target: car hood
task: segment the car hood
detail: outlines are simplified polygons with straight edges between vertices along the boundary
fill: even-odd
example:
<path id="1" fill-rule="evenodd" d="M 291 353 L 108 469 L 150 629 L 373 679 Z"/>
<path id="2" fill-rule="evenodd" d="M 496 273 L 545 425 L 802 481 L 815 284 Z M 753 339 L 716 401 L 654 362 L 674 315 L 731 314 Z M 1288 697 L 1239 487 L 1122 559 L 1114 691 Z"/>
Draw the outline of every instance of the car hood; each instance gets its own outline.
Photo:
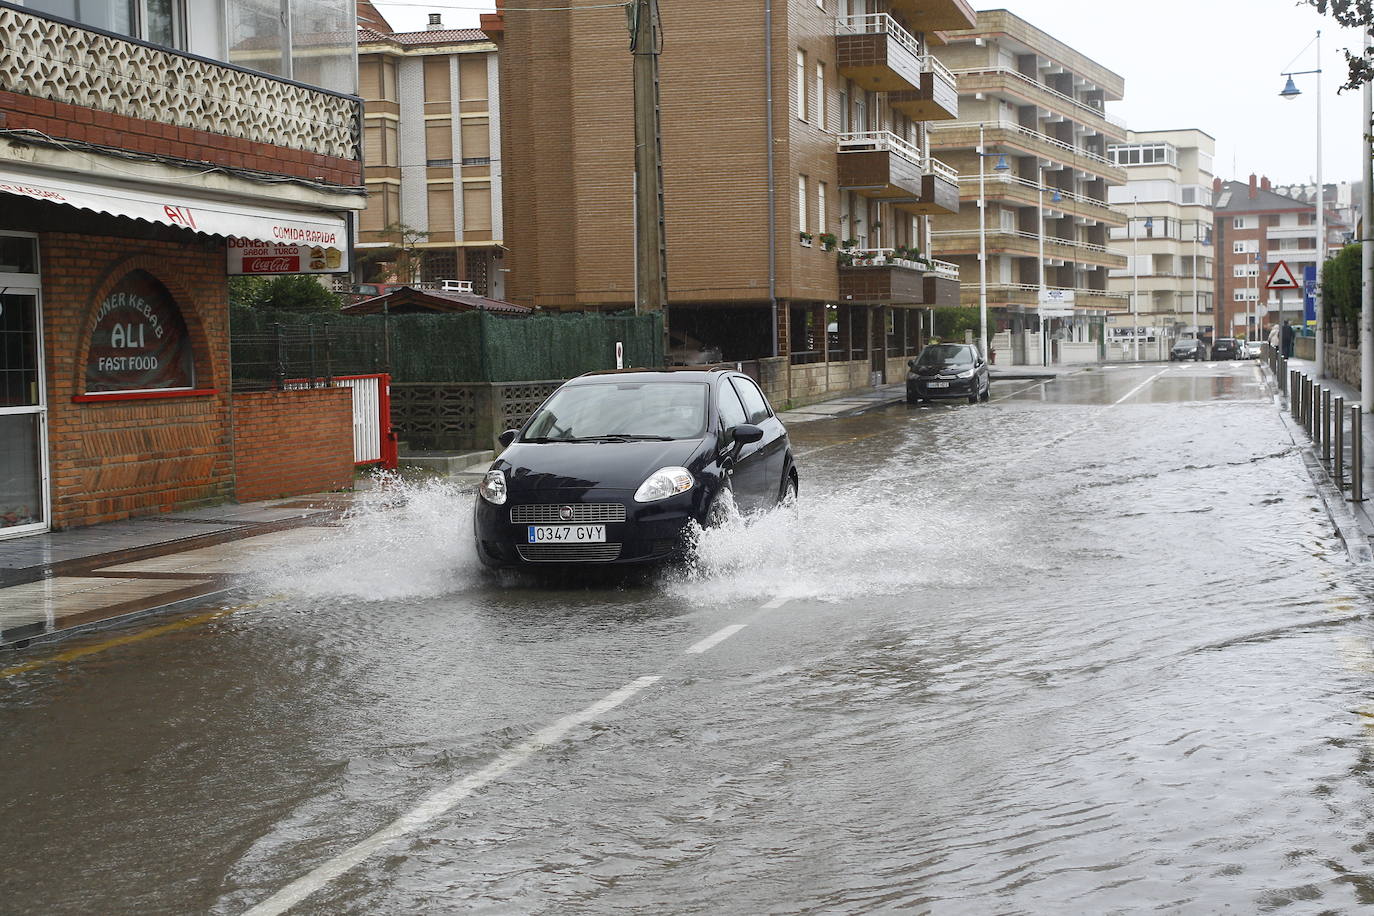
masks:
<path id="1" fill-rule="evenodd" d="M 714 438 L 661 441 L 545 443 L 515 443 L 504 451 L 495 466 L 506 471 L 512 493 L 560 490 L 615 489 L 636 490 L 650 474 L 663 467 L 682 466 L 695 473 L 708 451 L 705 447 Z"/>

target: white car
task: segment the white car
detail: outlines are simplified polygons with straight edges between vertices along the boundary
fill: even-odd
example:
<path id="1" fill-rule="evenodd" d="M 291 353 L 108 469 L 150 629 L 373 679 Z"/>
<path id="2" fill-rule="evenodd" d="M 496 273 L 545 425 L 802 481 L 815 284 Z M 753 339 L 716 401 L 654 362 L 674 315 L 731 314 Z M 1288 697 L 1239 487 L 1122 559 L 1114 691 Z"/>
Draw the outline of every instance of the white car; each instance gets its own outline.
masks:
<path id="1" fill-rule="evenodd" d="M 1262 353 L 1262 348 L 1265 342 L 1257 340 L 1244 341 L 1245 352 L 1242 354 L 1242 358 L 1258 359 Z"/>

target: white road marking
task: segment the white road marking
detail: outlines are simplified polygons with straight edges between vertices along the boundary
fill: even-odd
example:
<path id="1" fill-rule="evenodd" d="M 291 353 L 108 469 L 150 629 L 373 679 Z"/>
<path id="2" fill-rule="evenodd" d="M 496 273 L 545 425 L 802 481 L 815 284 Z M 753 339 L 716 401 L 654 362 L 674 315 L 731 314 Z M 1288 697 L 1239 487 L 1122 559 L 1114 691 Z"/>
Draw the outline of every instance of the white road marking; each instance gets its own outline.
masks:
<path id="1" fill-rule="evenodd" d="M 627 701 L 636 694 L 660 680 L 660 676 L 645 676 L 637 679 L 595 703 L 548 726 L 499 756 L 484 768 L 432 793 L 413 809 L 379 831 L 285 887 L 263 902 L 246 911 L 245 916 L 278 916 L 374 854 L 391 842 L 415 831 L 442 816 L 459 802 L 560 740 L 573 729 L 594 720 Z"/>
<path id="2" fill-rule="evenodd" d="M 744 623 L 725 627 L 695 644 L 686 650 L 683 654 L 702 654 L 747 627 Z"/>
<path id="3" fill-rule="evenodd" d="M 1137 393 L 1149 385 L 1158 378 L 1170 370 L 1164 368 L 1134 388 L 1121 398 L 1114 402 L 1112 406 L 1118 405 L 1129 399 Z"/>
<path id="4" fill-rule="evenodd" d="M 775 599 L 761 606 L 763 610 L 771 610 L 780 608 L 790 600 L 790 598 L 780 597 Z"/>

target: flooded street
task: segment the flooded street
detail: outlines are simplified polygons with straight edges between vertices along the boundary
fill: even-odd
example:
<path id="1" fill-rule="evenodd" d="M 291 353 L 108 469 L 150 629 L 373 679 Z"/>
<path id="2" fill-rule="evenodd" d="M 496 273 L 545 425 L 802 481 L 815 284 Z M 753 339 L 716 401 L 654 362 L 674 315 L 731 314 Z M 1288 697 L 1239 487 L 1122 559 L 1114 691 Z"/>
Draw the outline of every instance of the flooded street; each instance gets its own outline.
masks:
<path id="1" fill-rule="evenodd" d="M 704 532 L 692 566 L 623 582 L 549 581 L 481 572 L 470 541 L 471 496 L 437 484 L 370 494 L 340 527 L 302 529 L 247 564 L 251 595 L 222 615 L 144 620 L 129 631 L 182 619 L 183 627 L 67 660 L 74 645 L 96 647 L 125 631 L 96 633 L 22 656 L 52 661 L 0 682 L 1 910 L 17 913 L 861 913 L 899 910 L 946 913 L 1350 911 L 1374 903 L 1374 642 L 1369 569 L 1350 564 L 1293 442 L 1253 363 L 1098 368 L 1050 382 L 997 382 L 986 406 L 894 407 L 791 428 L 802 477 L 799 506 Z"/>

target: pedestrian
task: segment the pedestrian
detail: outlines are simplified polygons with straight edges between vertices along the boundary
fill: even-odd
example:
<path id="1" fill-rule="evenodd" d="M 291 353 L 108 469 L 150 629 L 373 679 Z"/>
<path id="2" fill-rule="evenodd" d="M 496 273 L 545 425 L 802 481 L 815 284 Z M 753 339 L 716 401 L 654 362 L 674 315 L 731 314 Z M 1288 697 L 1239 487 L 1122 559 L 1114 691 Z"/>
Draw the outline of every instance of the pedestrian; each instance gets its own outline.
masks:
<path id="1" fill-rule="evenodd" d="M 1282 354 L 1285 359 L 1291 358 L 1293 353 L 1295 331 L 1287 320 L 1282 323 L 1281 336 L 1281 346 Z"/>
<path id="2" fill-rule="evenodd" d="M 1268 338 L 1268 344 L 1274 352 L 1278 352 L 1280 344 L 1280 335 L 1278 326 L 1272 326 Z"/>

